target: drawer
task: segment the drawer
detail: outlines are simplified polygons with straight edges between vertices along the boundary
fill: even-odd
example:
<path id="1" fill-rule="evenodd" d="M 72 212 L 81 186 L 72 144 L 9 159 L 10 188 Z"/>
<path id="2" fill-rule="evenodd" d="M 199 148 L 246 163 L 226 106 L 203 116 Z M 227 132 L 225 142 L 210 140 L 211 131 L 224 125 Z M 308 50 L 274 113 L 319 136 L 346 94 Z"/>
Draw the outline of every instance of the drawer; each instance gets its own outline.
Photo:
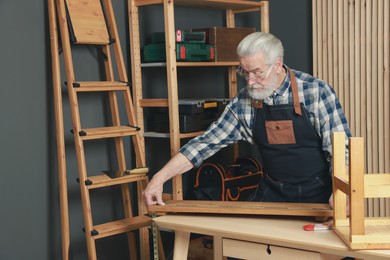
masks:
<path id="1" fill-rule="evenodd" d="M 230 239 L 223 239 L 223 256 L 235 257 L 238 258 L 251 260 L 264 259 L 291 260 L 291 257 L 297 257 L 301 260 L 305 259 L 310 260 L 321 259 L 320 253 L 316 252 L 307 251 L 290 248 L 271 245 L 257 243 L 238 240 Z"/>

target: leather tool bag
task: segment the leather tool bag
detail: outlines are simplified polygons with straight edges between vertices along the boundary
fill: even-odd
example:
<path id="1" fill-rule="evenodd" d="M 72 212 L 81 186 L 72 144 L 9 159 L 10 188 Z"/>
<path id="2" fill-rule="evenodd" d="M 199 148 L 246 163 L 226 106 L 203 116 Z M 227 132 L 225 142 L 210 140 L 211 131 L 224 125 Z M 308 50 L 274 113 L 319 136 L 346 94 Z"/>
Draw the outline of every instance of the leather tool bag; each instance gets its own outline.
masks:
<path id="1" fill-rule="evenodd" d="M 234 164 L 229 167 L 226 172 L 225 169 L 221 164 L 209 162 L 203 163 L 199 168 L 196 174 L 194 189 L 195 198 L 199 200 L 235 201 L 245 201 L 250 194 L 255 191 L 263 174 L 261 164 L 254 158 L 249 156 L 237 157 Z"/>

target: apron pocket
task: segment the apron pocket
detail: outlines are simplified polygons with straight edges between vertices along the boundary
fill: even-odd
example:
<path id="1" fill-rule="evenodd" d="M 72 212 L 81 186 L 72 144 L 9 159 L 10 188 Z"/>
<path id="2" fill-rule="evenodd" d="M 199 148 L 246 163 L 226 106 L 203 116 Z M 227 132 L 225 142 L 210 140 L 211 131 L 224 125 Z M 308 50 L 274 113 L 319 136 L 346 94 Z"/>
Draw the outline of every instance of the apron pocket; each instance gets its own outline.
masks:
<path id="1" fill-rule="evenodd" d="M 273 121 L 265 121 L 265 124 L 268 142 L 270 144 L 296 144 L 295 136 L 294 131 L 293 124 L 292 120 L 277 120 Z"/>

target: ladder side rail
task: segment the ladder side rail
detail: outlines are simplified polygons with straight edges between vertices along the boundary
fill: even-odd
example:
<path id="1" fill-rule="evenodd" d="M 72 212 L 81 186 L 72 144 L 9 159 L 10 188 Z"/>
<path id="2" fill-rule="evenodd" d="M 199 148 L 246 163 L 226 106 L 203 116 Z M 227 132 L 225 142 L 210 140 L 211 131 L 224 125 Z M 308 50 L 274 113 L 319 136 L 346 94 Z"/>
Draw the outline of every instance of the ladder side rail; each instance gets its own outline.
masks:
<path id="1" fill-rule="evenodd" d="M 57 17 L 56 13 L 55 0 L 48 0 L 48 7 L 51 47 L 52 71 L 54 95 L 54 106 L 55 114 L 56 134 L 57 156 L 59 187 L 60 213 L 61 219 L 61 233 L 62 255 L 62 260 L 67 260 L 69 257 L 70 242 L 69 223 L 68 193 L 67 188 L 66 156 L 65 145 L 64 122 L 63 113 L 61 80 L 59 51 L 58 36 Z"/>
<path id="2" fill-rule="evenodd" d="M 115 60 L 117 67 L 120 80 L 124 82 L 128 82 L 128 79 L 126 70 L 121 46 L 120 39 L 117 28 L 114 11 L 112 5 L 112 1 L 110 0 L 104 0 L 105 11 L 106 17 L 106 21 L 108 25 L 110 36 L 114 42 L 112 44 L 114 52 Z"/>
<path id="3" fill-rule="evenodd" d="M 117 67 L 120 80 L 124 82 L 128 82 L 128 79 L 126 70 L 120 41 L 114 16 L 115 18 L 111 0 L 104 0 L 105 8 L 106 6 L 107 21 L 110 29 L 111 35 L 114 39 L 113 48 L 116 59 L 115 59 Z M 137 126 L 136 116 L 133 107 L 134 107 L 131 96 L 130 91 L 126 91 L 124 97 L 125 105 L 128 117 L 129 124 L 133 126 Z M 145 159 L 142 148 L 140 144 L 142 141 L 138 134 L 132 137 L 135 150 L 137 161 L 137 167 L 145 167 Z"/>
<path id="4" fill-rule="evenodd" d="M 146 165 L 145 140 L 143 136 L 144 130 L 144 112 L 139 103 L 143 96 L 142 89 L 142 74 L 140 63 L 141 65 L 140 43 L 139 22 L 138 9 L 133 0 L 128 0 L 129 28 L 131 68 L 133 98 L 135 106 L 134 109 L 135 114 L 133 121 L 136 121 L 141 128 L 137 136 L 138 140 L 138 146 L 135 147 L 136 151 L 136 158 L 138 159 L 136 163 L 137 167 L 141 167 Z M 144 245 L 140 252 L 141 259 L 151 259 L 149 247 L 150 247 L 149 236 L 149 230 L 143 227 L 140 231 L 140 244 Z M 138 208 L 139 215 L 143 215 L 148 213 L 148 210 L 143 202 L 142 193 L 145 189 L 148 182 L 148 177 L 146 177 L 145 182 L 137 182 Z M 161 246 L 158 251 L 160 259 L 165 259 L 165 256 Z M 130 97 L 127 98 L 131 101 Z"/>
<path id="5" fill-rule="evenodd" d="M 57 0 L 57 8 L 61 35 L 62 45 L 68 85 L 68 92 L 71 110 L 72 124 L 77 157 L 80 185 L 80 189 L 82 196 L 83 215 L 84 215 L 85 232 L 87 243 L 88 259 L 97 259 L 96 252 L 96 247 L 92 235 L 93 225 L 91 212 L 92 212 L 89 193 L 85 183 L 87 176 L 86 164 L 85 160 L 83 143 L 79 135 L 79 131 L 81 130 L 80 119 L 77 97 L 77 93 L 73 89 L 73 84 L 75 80 L 69 35 L 65 6 L 65 0 Z"/>
<path id="6" fill-rule="evenodd" d="M 113 45 L 113 50 L 120 80 L 124 82 L 128 82 L 127 72 L 125 66 L 119 35 L 114 17 L 115 17 L 111 0 L 103 0 L 106 8 L 107 20 L 111 34 L 114 40 Z M 150 257 L 149 248 L 149 232 L 147 226 L 139 229 L 140 241 L 140 259 L 147 259 Z M 124 101 L 128 118 L 128 123 L 133 126 L 137 126 L 137 122 L 131 95 L 129 87 L 123 94 Z M 134 148 L 137 167 L 145 167 L 146 165 L 144 153 L 141 145 L 142 141 L 139 134 L 133 136 L 132 140 Z M 125 214 L 127 218 L 132 217 L 131 196 L 128 183 L 127 184 L 122 185 L 122 192 L 123 202 L 125 210 Z M 124 150 L 123 142 L 122 138 L 115 138 L 117 150 L 119 170 L 123 173 L 126 169 L 126 160 Z M 114 124 L 119 124 L 120 117 L 115 93 L 110 93 L 110 101 L 113 120 Z M 139 215 L 143 215 L 147 213 L 147 208 L 143 205 L 142 198 L 143 184 L 138 182 L 137 183 L 137 188 Z M 136 243 L 134 232 L 129 232 L 128 236 L 131 259 L 136 259 L 137 252 L 135 247 Z M 112 70 L 108 70 L 107 76 L 109 80 L 114 80 L 114 76 Z M 111 58 L 107 61 L 111 62 Z M 112 69 L 112 63 L 110 67 Z"/>
<path id="7" fill-rule="evenodd" d="M 127 169 L 126 163 L 126 159 L 123 139 L 120 137 L 115 137 L 115 146 L 117 158 L 118 172 L 122 175 Z M 110 91 L 112 92 L 108 92 L 112 123 L 115 126 L 120 126 L 120 115 L 118 107 L 118 100 L 116 92 Z M 121 185 L 122 191 L 122 198 L 124 210 L 125 217 L 129 218 L 133 217 L 130 192 L 128 183 Z M 110 81 L 114 81 L 114 75 L 112 63 L 112 58 L 110 50 L 110 46 L 102 46 L 102 50 L 106 58 L 104 63 L 105 67 L 106 76 L 106 80 Z M 133 259 L 137 259 L 137 254 L 136 241 L 134 232 L 127 232 L 130 258 Z"/>

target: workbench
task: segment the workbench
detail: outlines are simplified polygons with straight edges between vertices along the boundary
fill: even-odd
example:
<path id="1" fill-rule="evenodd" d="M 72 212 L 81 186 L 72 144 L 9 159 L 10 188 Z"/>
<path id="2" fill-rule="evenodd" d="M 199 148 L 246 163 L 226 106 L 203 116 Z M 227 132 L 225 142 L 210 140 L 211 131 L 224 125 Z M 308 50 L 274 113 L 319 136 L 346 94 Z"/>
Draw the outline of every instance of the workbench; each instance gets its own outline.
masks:
<path id="1" fill-rule="evenodd" d="M 174 254 L 174 260 L 180 260 L 187 259 L 188 250 L 191 233 L 208 235 L 214 237 L 214 260 L 222 259 L 227 256 L 245 259 L 276 259 L 281 260 L 293 257 L 299 257 L 299 259 L 308 259 L 312 260 L 317 259 L 340 259 L 347 256 L 362 259 L 390 259 L 390 250 L 350 250 L 335 233 L 333 230 L 319 231 L 303 231 L 303 225 L 316 223 L 313 217 L 296 217 L 286 216 L 282 217 L 268 216 L 240 216 L 228 215 L 193 214 L 189 215 L 166 215 L 153 218 L 160 229 L 166 229 L 175 231 Z"/>

